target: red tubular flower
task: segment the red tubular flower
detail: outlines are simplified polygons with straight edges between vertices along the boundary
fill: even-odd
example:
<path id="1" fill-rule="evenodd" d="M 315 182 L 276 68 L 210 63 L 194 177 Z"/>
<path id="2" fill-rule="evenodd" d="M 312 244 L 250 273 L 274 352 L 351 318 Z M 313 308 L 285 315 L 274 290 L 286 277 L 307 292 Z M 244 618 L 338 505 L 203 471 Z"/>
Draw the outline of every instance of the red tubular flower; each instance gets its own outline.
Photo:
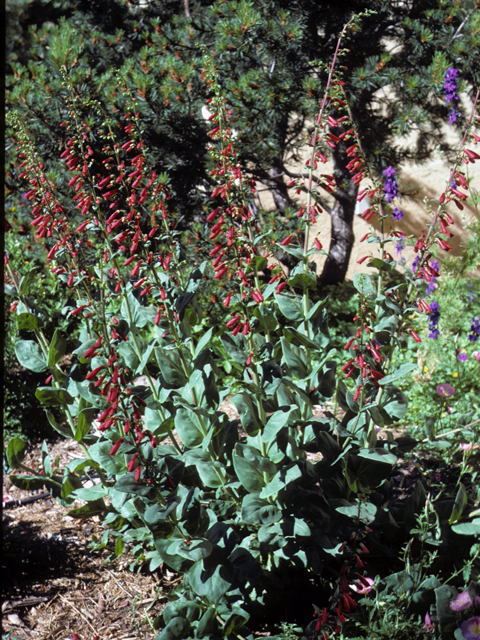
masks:
<path id="1" fill-rule="evenodd" d="M 452 250 L 453 248 L 451 245 L 444 240 L 440 238 L 437 239 L 438 243 L 441 248 L 446 251 Z"/>
<path id="2" fill-rule="evenodd" d="M 223 306 L 226 308 L 228 308 L 230 304 L 232 295 L 232 292 L 229 292 L 225 298 L 223 302 Z"/>
<path id="3" fill-rule="evenodd" d="M 413 338 L 416 343 L 421 343 L 422 341 L 420 337 L 418 335 L 414 330 L 410 329 L 409 332 Z"/>
<path id="4" fill-rule="evenodd" d="M 111 456 L 115 455 L 119 449 L 124 439 L 122 436 L 112 447 L 109 453 Z"/>
<path id="5" fill-rule="evenodd" d="M 319 251 L 321 250 L 323 246 L 321 242 L 316 238 L 315 239 L 315 246 L 317 251 Z"/>
<path id="6" fill-rule="evenodd" d="M 294 234 L 292 234 L 288 236 L 283 240 L 280 243 L 281 246 L 286 246 L 290 244 L 294 237 Z"/>
<path id="7" fill-rule="evenodd" d="M 283 289 L 287 286 L 287 282 L 281 282 L 276 288 L 276 293 L 279 294 L 280 294 Z"/>
<path id="8" fill-rule="evenodd" d="M 135 472 L 135 482 L 138 482 L 140 480 L 141 476 L 141 466 L 138 466 Z"/>
<path id="9" fill-rule="evenodd" d="M 353 397 L 354 402 L 356 402 L 358 399 L 359 398 L 362 387 L 362 384 L 359 384 L 357 388 Z"/>
<path id="10" fill-rule="evenodd" d="M 241 315 L 236 315 L 228 321 L 227 320 L 226 326 L 229 328 L 233 327 L 241 318 Z"/>
<path id="11" fill-rule="evenodd" d="M 97 367 L 94 369 L 86 376 L 86 380 L 90 381 L 94 379 L 103 368 L 104 370 L 105 366 L 103 365 L 98 367 Z"/>
<path id="12" fill-rule="evenodd" d="M 132 472 L 135 467 L 136 462 L 138 455 L 136 452 L 129 462 L 127 466 L 127 470 L 128 472 Z"/>

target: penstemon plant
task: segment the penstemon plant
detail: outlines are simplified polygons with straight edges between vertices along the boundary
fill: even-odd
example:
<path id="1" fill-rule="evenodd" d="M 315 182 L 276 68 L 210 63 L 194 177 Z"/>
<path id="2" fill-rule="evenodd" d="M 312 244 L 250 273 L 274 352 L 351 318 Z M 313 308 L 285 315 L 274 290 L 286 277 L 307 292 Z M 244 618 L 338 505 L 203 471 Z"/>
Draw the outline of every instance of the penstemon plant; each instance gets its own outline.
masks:
<path id="1" fill-rule="evenodd" d="M 15 291 L 19 326 L 33 333 L 35 340 L 18 340 L 15 353 L 23 366 L 48 376 L 35 395 L 45 406 L 50 423 L 62 436 L 76 439 L 85 455 L 60 470 L 53 466 L 45 443 L 43 472 L 35 472 L 23 465 L 24 442 L 16 437 L 8 445 L 9 463 L 23 473 L 11 475 L 12 482 L 25 489 L 45 485 L 62 504 L 85 501 L 68 514 L 83 519 L 101 513 L 106 530 L 98 548 L 114 540 L 116 555 L 129 543 L 138 562 L 148 561 L 151 571 L 163 565 L 184 575 L 182 584 L 171 592 L 158 640 L 181 638 L 252 638 L 269 605 L 282 603 L 291 614 L 305 599 L 305 589 L 318 603 L 308 637 L 325 639 L 337 636 L 357 607 L 357 595 L 371 591 L 372 580 L 364 575 L 365 557 L 387 517 L 378 498 L 399 454 L 415 445 L 414 439 L 396 438 L 386 429 L 402 420 L 408 400 L 395 383 L 417 367 L 409 362 L 393 370 L 392 354 L 405 334 L 420 342 L 411 324 L 412 312 L 432 314 L 432 307 L 418 293 L 421 284 L 439 276 L 432 263 L 434 245 L 448 251 L 449 201 L 462 208 L 468 186 L 460 169 L 463 162 L 474 163 L 480 156 L 465 145 L 479 140 L 472 132 L 475 106 L 458 156 L 429 227 L 415 242 L 416 264 L 400 285 L 384 286 L 384 276 L 397 267 L 387 248 L 405 234 L 390 229 L 390 218 L 401 219 L 398 207 L 390 214 L 386 207 L 397 194 L 394 168 L 388 167 L 384 186 L 367 167 L 337 65 L 342 38 L 355 20 L 342 31 L 330 69 L 325 94 L 309 140 L 308 180 L 294 180 L 289 186 L 308 195 L 297 216 L 304 222 L 303 243 L 293 234 L 274 246 L 254 215 L 252 200 L 256 188 L 237 162 L 229 108 L 210 57 L 205 52 L 203 76 L 211 92 L 211 174 L 219 182 L 211 195 L 212 208 L 205 221 L 211 246 L 207 260 L 191 264 L 182 253 L 182 237 L 169 206 L 168 176 L 156 174 L 150 162 L 133 96 L 124 89 L 125 116 L 121 134 L 97 101 L 82 96 L 65 73 L 66 130 L 71 135 L 62 154 L 70 196 L 62 203 L 59 187 L 44 168 L 22 119 L 12 113 L 24 178 L 29 179 L 33 229 L 47 251 L 47 263 L 75 300 L 62 311 L 78 322 L 74 365 L 63 365 L 68 339 L 57 330 L 49 342 L 43 333 L 40 317 L 26 296 L 33 274 L 19 278 L 6 261 L 10 292 Z M 349 360 L 340 368 L 336 350 L 331 348 L 325 298 L 319 298 L 313 255 L 323 251 L 318 239 L 311 245 L 311 226 L 322 213 L 317 192 L 320 183 L 337 194 L 344 186 L 334 175 L 318 174 L 329 147 L 352 157 L 348 166 L 358 201 L 367 195 L 372 202 L 362 217 L 381 219 L 381 233 L 370 232 L 362 239 L 380 246 L 380 258 L 364 258 L 379 275 L 358 274 L 353 278 L 359 304 L 352 336 L 344 344 Z M 285 250 L 299 261 L 289 274 L 275 255 Z M 239 412 L 239 420 L 229 418 L 221 406 L 227 397 Z M 215 314 L 206 313 L 209 290 L 217 291 Z M 226 377 L 221 362 L 235 361 L 234 374 Z M 95 481 L 86 489 L 80 478 L 86 475 Z M 335 407 L 332 413 L 324 405 L 333 400 Z M 370 183 L 358 193 L 362 180 Z"/>

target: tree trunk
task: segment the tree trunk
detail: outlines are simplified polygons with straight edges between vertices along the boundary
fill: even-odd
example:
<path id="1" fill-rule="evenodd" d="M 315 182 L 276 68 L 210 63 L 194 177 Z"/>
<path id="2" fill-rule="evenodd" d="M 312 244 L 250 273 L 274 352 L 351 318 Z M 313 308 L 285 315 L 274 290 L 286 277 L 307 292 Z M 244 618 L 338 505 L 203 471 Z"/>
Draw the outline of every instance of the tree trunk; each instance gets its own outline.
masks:
<path id="1" fill-rule="evenodd" d="M 332 227 L 329 253 L 320 278 L 320 285 L 341 284 L 345 279 L 349 264 L 350 257 L 354 241 L 353 224 L 358 186 L 354 184 L 346 166 L 350 159 L 346 154 L 343 143 L 340 148 L 336 147 L 333 152 L 334 176 L 336 180 L 335 203 L 330 215 Z"/>
<path id="2" fill-rule="evenodd" d="M 281 156 L 276 156 L 272 162 L 269 171 L 269 178 L 268 186 L 270 187 L 273 199 L 278 212 L 282 214 L 284 213 L 286 208 L 292 205 L 285 182 L 283 178 L 284 173 L 283 166 L 283 162 Z"/>

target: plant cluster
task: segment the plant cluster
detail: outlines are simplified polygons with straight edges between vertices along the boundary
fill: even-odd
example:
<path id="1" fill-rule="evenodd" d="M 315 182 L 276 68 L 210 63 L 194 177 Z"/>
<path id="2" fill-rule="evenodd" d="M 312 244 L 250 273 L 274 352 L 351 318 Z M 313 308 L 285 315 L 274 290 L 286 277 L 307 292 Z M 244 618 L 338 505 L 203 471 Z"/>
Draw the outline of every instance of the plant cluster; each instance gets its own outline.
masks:
<path id="1" fill-rule="evenodd" d="M 66 507 L 82 499 L 68 514 L 82 519 L 101 514 L 106 530 L 97 547 L 113 544 L 116 555 L 128 547 L 137 562 L 155 570 L 162 565 L 182 574 L 182 584 L 171 592 L 157 640 L 185 638 L 253 638 L 253 628 L 277 621 L 280 603 L 287 622 L 315 614 L 304 635 L 315 640 L 354 635 L 358 621 L 367 619 L 382 632 L 383 599 L 401 584 L 406 615 L 425 615 L 436 601 L 436 624 L 442 634 L 452 627 L 442 616 L 440 602 L 456 594 L 422 564 L 424 545 L 443 546 L 443 552 L 470 570 L 465 580 L 476 580 L 475 554 L 469 558 L 471 536 L 479 534 L 478 497 L 474 475 L 456 487 L 455 498 L 432 500 L 420 485 L 403 507 L 384 509 L 393 492 L 388 478 L 399 457 L 417 445 L 413 438 L 395 436 L 390 429 L 404 419 L 409 401 L 397 383 L 418 367 L 411 361 L 394 366 L 394 353 L 407 339 L 421 344 L 413 319 L 433 312 L 421 289 L 440 274 L 433 261 L 436 250 L 448 251 L 449 206 L 463 206 L 469 185 L 462 182 L 462 164 L 478 161 L 475 104 L 445 189 L 435 202 L 430 226 L 413 242 L 417 258 L 400 283 L 389 277 L 397 265 L 387 249 L 403 234 L 390 228 L 392 215 L 386 206 L 395 196 L 393 167 L 382 185 L 366 161 L 337 65 L 344 33 L 360 26 L 356 17 L 342 30 L 329 68 L 326 87 L 308 144 L 310 152 L 304 175 L 294 178 L 289 187 L 308 196 L 297 213 L 303 234 L 292 232 L 273 246 L 251 203 L 257 184 L 239 160 L 232 123 L 235 113 L 221 85 L 214 60 L 205 52 L 202 74 L 208 93 L 211 178 L 215 183 L 206 220 L 209 251 L 195 261 L 183 253 L 180 214 L 170 209 L 171 192 L 168 174 L 157 172 L 145 139 L 136 96 L 119 74 L 117 88 L 126 110 L 114 116 L 83 89 L 66 63 L 63 68 L 61 175 L 46 169 L 21 114 L 11 113 L 22 179 L 27 181 L 31 223 L 52 275 L 67 293 L 62 311 L 77 339 L 72 365 L 63 360 L 69 343 L 60 326 L 48 337 L 42 325 L 41 311 L 28 296 L 36 272 L 15 273 L 6 254 L 6 278 L 18 324 L 35 339 L 17 339 L 14 352 L 22 365 L 47 377 L 35 393 L 55 431 L 78 442 L 85 455 L 59 469 L 43 443 L 43 469 L 38 472 L 23 465 L 26 442 L 17 436 L 7 444 L 8 463 L 20 471 L 10 476 L 14 485 L 31 490 L 44 485 Z M 321 173 L 328 149 L 348 155 L 347 172 L 359 199 L 369 196 L 371 203 L 363 218 L 379 217 L 381 232 L 370 231 L 362 240 L 380 247 L 380 258 L 363 258 L 377 277 L 361 272 L 354 277 L 356 307 L 351 335 L 343 337 L 340 350 L 331 346 L 326 298 L 319 297 L 312 255 L 324 251 L 310 229 L 324 210 L 316 197 L 320 187 L 327 191 L 343 188 L 342 177 Z M 394 537 L 405 542 L 406 570 L 379 578 L 368 574 L 369 557 L 383 552 Z M 297 264 L 289 273 L 277 258 L 279 250 L 294 256 Z M 479 431 L 464 427 L 459 436 L 470 441 L 467 463 Z M 226 398 L 236 407 L 240 419 L 231 419 L 223 409 Z M 92 479 L 91 487 L 83 486 L 82 475 Z M 416 516 L 426 509 L 423 525 Z M 471 632 L 474 617 L 464 621 Z"/>

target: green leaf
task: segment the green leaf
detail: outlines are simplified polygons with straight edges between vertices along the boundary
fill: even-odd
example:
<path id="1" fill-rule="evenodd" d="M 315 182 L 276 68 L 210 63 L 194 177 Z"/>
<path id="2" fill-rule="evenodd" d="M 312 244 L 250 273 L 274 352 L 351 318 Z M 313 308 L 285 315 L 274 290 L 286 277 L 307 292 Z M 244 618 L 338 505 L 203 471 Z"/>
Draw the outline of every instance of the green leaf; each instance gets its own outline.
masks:
<path id="1" fill-rule="evenodd" d="M 258 411 L 256 407 L 253 403 L 250 395 L 244 392 L 242 392 L 232 397 L 230 401 L 236 408 L 240 415 L 240 419 L 243 429 L 250 435 L 254 435 L 259 430 L 260 426 Z"/>
<path id="2" fill-rule="evenodd" d="M 48 367 L 51 369 L 62 359 L 65 354 L 67 345 L 66 341 L 60 333 L 58 327 L 55 331 L 50 344 L 48 356 Z"/>
<path id="3" fill-rule="evenodd" d="M 307 376 L 308 370 L 306 364 L 306 353 L 298 347 L 290 343 L 283 337 L 281 337 L 282 353 L 282 362 L 285 362 L 293 375 L 298 379 L 302 380 Z"/>
<path id="4" fill-rule="evenodd" d="M 67 438 L 72 438 L 72 432 L 69 426 L 62 425 L 57 422 L 55 416 L 51 412 L 47 410 L 46 412 L 47 418 L 51 426 L 59 433 L 63 436 Z"/>
<path id="5" fill-rule="evenodd" d="M 72 397 L 66 389 L 47 387 L 38 387 L 35 393 L 35 395 L 42 404 L 49 406 L 68 405 L 73 404 L 74 401 Z"/>
<path id="6" fill-rule="evenodd" d="M 214 570 L 205 570 L 202 559 L 194 564 L 188 573 L 188 583 L 195 593 L 199 596 L 207 596 L 210 602 L 218 603 L 231 586 L 234 579 L 233 569 L 227 565 L 220 564 L 216 566 Z"/>
<path id="7" fill-rule="evenodd" d="M 354 286 L 361 295 L 367 296 L 372 298 L 376 296 L 376 292 L 371 278 L 369 275 L 362 273 L 355 273 L 353 277 L 353 282 Z"/>
<path id="8" fill-rule="evenodd" d="M 14 469 L 22 462 L 25 456 L 26 443 L 18 436 L 9 441 L 7 448 L 7 460 L 10 467 Z"/>
<path id="9" fill-rule="evenodd" d="M 213 548 L 212 543 L 206 539 L 197 539 L 193 538 L 189 541 L 181 540 L 173 543 L 169 550 L 170 553 L 176 554 L 188 559 L 195 561 L 198 561 L 211 555 Z"/>
<path id="10" fill-rule="evenodd" d="M 36 268 L 33 268 L 24 275 L 21 279 L 19 285 L 18 294 L 20 297 L 28 295 L 31 284 L 37 280 L 38 276 Z"/>
<path id="11" fill-rule="evenodd" d="M 223 346 L 232 360 L 243 366 L 245 365 L 248 355 L 247 347 L 245 339 L 243 335 L 239 335 L 234 337 L 229 334 L 225 334 L 220 337 Z"/>
<path id="12" fill-rule="evenodd" d="M 209 328 L 202 336 L 195 347 L 194 358 L 197 358 L 204 348 L 208 347 L 211 343 L 214 327 Z"/>
<path id="13" fill-rule="evenodd" d="M 401 390 L 396 387 L 388 385 L 386 386 L 381 405 L 379 408 L 382 416 L 385 421 L 385 424 L 392 424 L 401 420 L 405 416 L 408 405 L 408 398 Z"/>
<path id="14" fill-rule="evenodd" d="M 94 417 L 96 412 L 95 408 L 88 407 L 80 411 L 77 418 L 77 423 L 75 431 L 74 438 L 77 442 L 81 443 L 86 435 L 90 432 L 90 428 Z"/>
<path id="15" fill-rule="evenodd" d="M 264 473 L 273 476 L 276 471 L 275 465 L 267 458 L 263 457 L 259 451 L 253 447 L 245 444 L 237 443 L 234 450 L 232 457 L 234 468 L 238 478 L 247 491 L 252 492 L 259 492 L 265 484 Z"/>
<path id="16" fill-rule="evenodd" d="M 451 515 L 449 520 L 449 524 L 451 525 L 458 521 L 461 517 L 467 503 L 467 493 L 465 488 L 463 484 L 459 482 L 459 488 L 456 495 L 454 504 Z"/>
<path id="17" fill-rule="evenodd" d="M 393 267 L 391 263 L 383 260 L 379 258 L 373 258 L 368 262 L 367 267 L 371 268 L 375 268 L 379 270 L 387 271 L 391 271 Z"/>
<path id="18" fill-rule="evenodd" d="M 72 496 L 77 499 L 88 501 L 93 501 L 98 500 L 103 497 L 107 495 L 107 489 L 100 484 L 95 484 L 94 486 L 87 488 L 84 487 L 73 490 Z"/>
<path id="19" fill-rule="evenodd" d="M 122 473 L 125 471 L 125 465 L 115 456 L 110 456 L 109 452 L 112 446 L 111 442 L 105 440 L 99 441 L 89 447 L 89 456 L 96 462 L 110 475 L 114 475 Z"/>
<path id="20" fill-rule="evenodd" d="M 47 363 L 41 352 L 40 348 L 36 342 L 28 340 L 19 340 L 15 345 L 15 354 L 20 364 L 27 369 L 38 373 L 47 370 Z"/>
<path id="21" fill-rule="evenodd" d="M 179 640 L 187 637 L 190 627 L 190 623 L 185 618 L 181 617 L 176 617 L 170 620 L 163 631 L 155 637 L 155 640 Z"/>
<path id="22" fill-rule="evenodd" d="M 91 501 L 84 505 L 78 508 L 76 508 L 67 512 L 68 516 L 80 519 L 85 519 L 93 517 L 97 515 L 101 515 L 107 509 L 103 499 Z"/>
<path id="23" fill-rule="evenodd" d="M 384 449 L 380 448 L 376 449 L 360 449 L 357 455 L 370 461 L 375 461 L 387 464 L 392 466 L 397 462 L 397 458 L 394 454 L 390 453 Z"/>
<path id="24" fill-rule="evenodd" d="M 131 324 L 130 329 L 133 330 L 137 327 L 142 328 L 149 322 L 148 316 L 142 313 L 142 306 L 133 293 L 129 292 L 123 301 L 121 307 L 121 315 L 125 318 L 130 318 L 131 313 Z"/>
<path id="25" fill-rule="evenodd" d="M 406 362 L 401 365 L 394 371 L 386 377 L 379 380 L 379 385 L 384 385 L 389 384 L 397 380 L 406 375 L 414 370 L 418 369 L 418 365 L 414 363 L 410 362 Z"/>
<path id="26" fill-rule="evenodd" d="M 134 349 L 129 342 L 124 342 L 116 348 L 117 352 L 122 356 L 128 368 L 135 372 L 138 369 L 140 361 Z"/>
<path id="27" fill-rule="evenodd" d="M 162 376 L 167 384 L 175 388 L 183 387 L 187 382 L 187 377 L 182 367 L 180 355 L 177 349 L 167 349 L 159 347 L 155 347 L 155 354 Z"/>
<path id="28" fill-rule="evenodd" d="M 272 504 L 266 499 L 260 498 L 259 494 L 250 493 L 245 496 L 242 502 L 242 506 L 241 517 L 245 522 L 262 525 L 275 523 L 281 520 L 282 514 L 281 510 L 274 504 Z"/>
<path id="29" fill-rule="evenodd" d="M 362 503 L 354 504 L 349 506 L 337 507 L 336 511 L 353 519 L 357 519 L 361 522 L 368 524 L 370 524 L 374 521 L 377 510 L 377 507 L 371 503 L 360 502 Z"/>
<path id="30" fill-rule="evenodd" d="M 287 282 L 289 286 L 296 288 L 300 288 L 305 291 L 309 289 L 315 289 L 317 284 L 317 280 L 315 272 L 310 271 L 306 272 L 303 263 L 299 263 L 292 271 Z"/>
<path id="31" fill-rule="evenodd" d="M 479 536 L 480 534 L 480 518 L 475 518 L 469 522 L 460 523 L 452 525 L 452 530 L 456 533 L 462 535 L 468 535 L 468 536 L 472 535 Z"/>
<path id="32" fill-rule="evenodd" d="M 282 407 L 273 413 L 268 420 L 263 432 L 261 438 L 264 443 L 268 443 L 272 441 L 281 429 L 282 429 L 286 426 L 290 426 L 295 420 L 299 418 L 299 413 L 296 405 L 291 405 L 288 407 Z"/>
<path id="33" fill-rule="evenodd" d="M 13 475 L 13 474 L 8 477 L 13 485 L 23 490 L 30 491 L 35 491 L 41 489 L 45 487 L 45 478 L 36 476 L 18 475 Z"/>
<path id="34" fill-rule="evenodd" d="M 275 294 L 275 298 L 279 309 L 283 316 L 290 320 L 300 322 L 303 318 L 303 310 L 300 302 L 294 295 L 289 293 L 285 294 Z"/>
<path id="35" fill-rule="evenodd" d="M 23 330 L 30 331 L 34 331 L 42 325 L 39 317 L 32 313 L 30 311 L 23 302 L 19 302 L 17 309 L 16 317 L 17 319 L 18 329 Z"/>
<path id="36" fill-rule="evenodd" d="M 189 448 L 193 448 L 201 446 L 207 434 L 200 415 L 201 409 L 197 408 L 196 410 L 185 407 L 179 407 L 175 415 L 175 427 L 182 442 Z M 203 415 L 203 419 L 208 419 Z"/>
<path id="37" fill-rule="evenodd" d="M 51 465 L 50 456 L 48 449 L 47 443 L 43 440 L 42 447 L 42 464 L 44 472 L 45 475 L 49 477 L 52 475 L 52 469 Z"/>
<path id="38" fill-rule="evenodd" d="M 132 493 L 141 496 L 147 496 L 150 492 L 154 491 L 151 485 L 146 484 L 142 481 L 135 482 L 135 476 L 134 472 L 130 473 L 126 473 L 116 480 L 115 489 L 120 492 L 128 493 L 128 494 Z"/>

